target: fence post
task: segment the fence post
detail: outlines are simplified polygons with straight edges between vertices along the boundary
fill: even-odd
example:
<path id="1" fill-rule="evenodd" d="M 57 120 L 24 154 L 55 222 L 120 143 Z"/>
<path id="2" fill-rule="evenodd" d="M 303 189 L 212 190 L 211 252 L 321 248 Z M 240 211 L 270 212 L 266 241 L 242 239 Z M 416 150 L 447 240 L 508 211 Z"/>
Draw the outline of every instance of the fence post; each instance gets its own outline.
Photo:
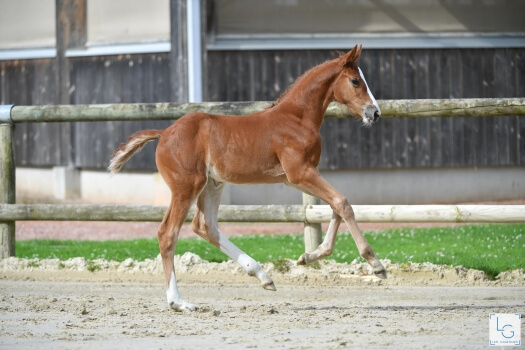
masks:
<path id="1" fill-rule="evenodd" d="M 309 253 L 315 250 L 322 242 L 322 231 L 321 224 L 311 223 L 306 222 L 305 218 L 304 227 L 304 232 L 305 252 Z M 313 196 L 303 193 L 303 205 L 305 209 L 309 206 L 314 205 L 320 204 L 320 200 Z"/>
<path id="2" fill-rule="evenodd" d="M 15 170 L 13 146 L 13 125 L 11 122 L 11 105 L 2 105 L 0 108 L 0 163 L 0 203 L 15 204 Z M 11 256 L 15 256 L 15 221 L 7 221 L 5 222 L 0 222 L 0 259 L 6 258 Z"/>

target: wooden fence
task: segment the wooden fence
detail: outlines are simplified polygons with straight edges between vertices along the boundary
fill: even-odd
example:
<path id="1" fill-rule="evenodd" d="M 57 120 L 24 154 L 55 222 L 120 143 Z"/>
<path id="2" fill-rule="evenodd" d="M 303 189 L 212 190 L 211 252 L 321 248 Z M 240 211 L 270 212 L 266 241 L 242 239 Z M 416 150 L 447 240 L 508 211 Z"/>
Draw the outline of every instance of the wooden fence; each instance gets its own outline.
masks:
<path id="1" fill-rule="evenodd" d="M 201 112 L 242 115 L 261 110 L 269 106 L 270 102 L 233 102 L 188 104 L 161 103 L 151 104 L 71 105 L 45 106 L 0 106 L 0 194 L 0 258 L 15 256 L 15 222 L 22 220 L 151 221 L 161 221 L 166 207 L 145 206 L 85 205 L 15 204 L 15 167 L 12 137 L 13 123 L 137 120 L 174 120 L 190 112 Z M 353 207 L 359 222 L 525 222 L 525 205 L 420 205 L 416 206 L 402 205 L 357 206 Z M 512 116 L 525 116 L 525 98 L 504 99 L 419 100 L 379 100 L 383 118 L 419 117 Z M 320 223 L 331 220 L 331 209 L 308 196 L 303 196 L 303 205 L 235 206 L 221 206 L 218 220 L 233 222 L 304 222 L 306 251 L 310 251 L 320 243 L 321 237 Z M 338 104 L 331 104 L 326 114 L 327 118 L 341 118 L 356 117 L 346 107 Z"/>

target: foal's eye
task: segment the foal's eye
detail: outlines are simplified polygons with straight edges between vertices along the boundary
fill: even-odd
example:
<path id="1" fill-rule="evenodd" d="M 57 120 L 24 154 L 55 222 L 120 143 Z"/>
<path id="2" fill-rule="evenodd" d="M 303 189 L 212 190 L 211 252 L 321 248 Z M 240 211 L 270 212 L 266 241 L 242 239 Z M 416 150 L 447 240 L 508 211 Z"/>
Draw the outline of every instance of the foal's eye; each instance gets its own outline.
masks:
<path id="1" fill-rule="evenodd" d="M 359 79 L 357 78 L 354 78 L 350 79 L 351 83 L 355 86 L 353 87 L 358 87 L 360 82 L 359 83 Z"/>

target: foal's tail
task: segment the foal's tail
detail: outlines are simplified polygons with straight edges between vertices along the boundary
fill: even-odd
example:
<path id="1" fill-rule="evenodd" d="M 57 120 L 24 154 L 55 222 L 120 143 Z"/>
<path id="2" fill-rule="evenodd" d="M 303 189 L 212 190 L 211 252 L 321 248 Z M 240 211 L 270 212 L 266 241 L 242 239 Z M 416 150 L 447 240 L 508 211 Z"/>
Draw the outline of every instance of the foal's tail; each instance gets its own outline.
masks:
<path id="1" fill-rule="evenodd" d="M 117 173 L 126 162 L 137 152 L 143 148 L 146 143 L 152 140 L 158 139 L 163 131 L 164 130 L 142 130 L 130 136 L 127 142 L 120 145 L 113 153 L 111 157 L 109 165 L 107 169 L 112 173 Z"/>

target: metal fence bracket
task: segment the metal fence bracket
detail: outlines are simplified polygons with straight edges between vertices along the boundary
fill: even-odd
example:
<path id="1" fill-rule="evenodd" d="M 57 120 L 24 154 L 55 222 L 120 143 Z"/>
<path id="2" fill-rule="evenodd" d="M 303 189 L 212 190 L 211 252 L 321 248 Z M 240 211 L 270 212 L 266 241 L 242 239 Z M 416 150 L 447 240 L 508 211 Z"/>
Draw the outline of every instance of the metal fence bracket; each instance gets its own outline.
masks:
<path id="1" fill-rule="evenodd" d="M 0 124 L 6 124 L 6 123 L 10 124 L 13 122 L 11 118 L 11 111 L 14 106 L 15 105 L 0 105 Z"/>

